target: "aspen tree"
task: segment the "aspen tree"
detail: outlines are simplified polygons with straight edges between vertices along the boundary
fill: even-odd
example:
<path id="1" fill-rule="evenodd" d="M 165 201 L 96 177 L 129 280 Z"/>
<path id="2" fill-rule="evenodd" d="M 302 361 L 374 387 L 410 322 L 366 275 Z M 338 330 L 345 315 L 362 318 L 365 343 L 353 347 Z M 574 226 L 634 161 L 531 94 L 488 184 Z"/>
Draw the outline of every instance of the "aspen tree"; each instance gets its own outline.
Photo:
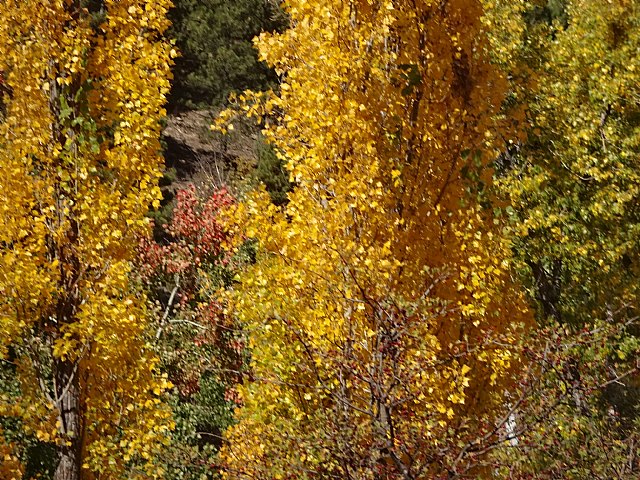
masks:
<path id="1" fill-rule="evenodd" d="M 521 297 L 506 273 L 508 250 L 487 210 L 483 208 L 497 138 L 508 133 L 508 127 L 497 119 L 505 96 L 506 81 L 487 57 L 488 46 L 481 24 L 482 7 L 476 0 L 414 1 L 395 0 L 310 2 L 291 0 L 283 2 L 293 27 L 282 34 L 263 34 L 257 42 L 262 58 L 282 76 L 280 94 L 261 99 L 247 92 L 239 98 L 239 107 L 268 119 L 264 134 L 279 152 L 296 186 L 281 209 L 257 195 L 234 211 L 240 224 L 246 222 L 246 235 L 259 241 L 258 260 L 229 298 L 229 311 L 247 326 L 255 379 L 241 390 L 244 406 L 238 411 L 238 424 L 230 429 L 223 457 L 229 478 L 282 478 L 417 479 L 476 472 L 471 452 L 481 450 L 475 442 L 494 433 L 495 407 L 504 403 L 503 391 L 514 365 L 510 347 L 528 316 Z M 234 115 L 231 111 L 220 120 L 222 130 Z"/>
<path id="2" fill-rule="evenodd" d="M 160 120 L 164 114 L 162 106 L 169 87 L 171 46 L 162 40 L 169 0 L 107 0 L 96 2 L 77 0 L 7 0 L 0 2 L 0 67 L 5 79 L 5 113 L 0 125 L 0 354 L 13 362 L 21 387 L 20 398 L 1 397 L 0 414 L 18 417 L 25 432 L 54 445 L 58 455 L 54 480 L 76 480 L 82 478 L 134 478 L 158 475 L 151 455 L 171 424 L 159 398 L 168 383 L 154 374 L 156 361 L 146 347 L 143 334 L 147 320 L 144 295 L 130 284 L 129 275 L 136 244 L 134 238 L 147 230 L 146 210 L 161 197 L 157 182 L 162 164 L 159 151 Z"/>
<path id="3" fill-rule="evenodd" d="M 517 263 L 538 305 L 538 340 L 526 345 L 545 374 L 535 383 L 538 387 L 517 417 L 522 431 L 520 447 L 504 455 L 504 478 L 637 478 L 639 469 L 635 451 L 639 436 L 638 421 L 638 325 L 640 254 L 640 8 L 638 2 L 626 0 L 572 0 L 553 2 L 486 0 L 496 8 L 490 30 L 494 43 L 504 45 L 510 30 L 504 6 L 525 12 L 530 22 L 512 38 L 510 53 L 501 58 L 515 72 L 517 64 L 526 62 L 533 82 L 514 86 L 515 102 L 528 105 L 527 140 L 514 146 L 504 159 L 498 188 L 510 205 L 511 231 Z"/>
<path id="4" fill-rule="evenodd" d="M 637 47 L 640 37 L 640 10 L 636 1 L 618 0 L 605 3 L 590 0 L 566 1 L 566 25 L 557 22 L 542 31 L 527 47 L 539 61 L 532 65 L 537 81 L 519 99 L 529 103 L 530 128 L 527 142 L 522 145 L 501 183 L 502 191 L 515 209 L 517 247 L 523 260 L 530 265 L 545 314 L 575 325 L 588 323 L 590 318 L 603 318 L 622 307 L 632 307 L 623 315 L 634 316 L 638 304 L 639 238 L 640 218 L 638 214 L 640 177 L 639 168 L 640 57 Z"/>

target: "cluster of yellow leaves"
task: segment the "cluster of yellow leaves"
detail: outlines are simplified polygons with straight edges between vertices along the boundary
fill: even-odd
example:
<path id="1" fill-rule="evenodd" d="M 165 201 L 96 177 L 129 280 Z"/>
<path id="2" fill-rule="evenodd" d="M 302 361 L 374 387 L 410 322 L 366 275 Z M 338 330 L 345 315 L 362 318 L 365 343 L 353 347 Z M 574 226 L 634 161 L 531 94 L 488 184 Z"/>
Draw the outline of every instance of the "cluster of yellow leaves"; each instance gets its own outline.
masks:
<path id="1" fill-rule="evenodd" d="M 6 112 L 0 123 L 0 320 L 0 346 L 4 355 L 9 344 L 17 348 L 23 391 L 19 415 L 27 428 L 46 441 L 55 439 L 57 427 L 51 413 L 56 403 L 55 392 L 35 351 L 47 351 L 55 358 L 77 364 L 84 418 L 86 467 L 110 477 L 122 471 L 133 454 L 143 456 L 151 475 L 153 449 L 170 426 L 169 415 L 158 399 L 168 382 L 154 377 L 155 361 L 144 344 L 143 333 L 148 318 L 144 295 L 129 286 L 130 263 L 135 251 L 137 234 L 147 230 L 146 211 L 161 198 L 157 183 L 161 168 L 159 138 L 164 99 L 169 89 L 170 64 L 173 53 L 169 44 L 158 40 L 166 28 L 169 0 L 104 0 L 101 12 L 89 12 L 79 0 L 7 0 L 0 3 L 0 65 L 8 90 Z"/>
<path id="2" fill-rule="evenodd" d="M 246 236 L 259 240 L 258 260 L 228 299 L 230 309 L 247 327 L 252 354 L 252 371 L 259 381 L 246 385 L 241 392 L 244 403 L 223 453 L 226 470 L 232 478 L 305 478 L 326 474 L 349 478 L 374 478 L 375 469 L 410 467 L 414 479 L 447 467 L 438 455 L 448 455 L 451 437 L 463 444 L 499 397 L 513 363 L 508 346 L 528 316 L 521 298 L 505 273 L 507 247 L 495 230 L 493 219 L 480 206 L 467 178 L 471 174 L 488 183 L 492 175 L 487 165 L 506 126 L 497 120 L 507 83 L 488 60 L 479 2 L 455 0 L 444 2 L 375 1 L 313 2 L 290 0 L 283 3 L 293 26 L 282 34 L 262 34 L 257 43 L 261 57 L 282 75 L 280 93 L 261 98 L 246 91 L 237 101 L 248 115 L 267 116 L 266 138 L 277 148 L 295 185 L 287 206 L 279 210 L 258 194 L 236 207 L 236 224 L 246 225 Z M 235 113 L 226 112 L 218 128 L 226 128 Z"/>

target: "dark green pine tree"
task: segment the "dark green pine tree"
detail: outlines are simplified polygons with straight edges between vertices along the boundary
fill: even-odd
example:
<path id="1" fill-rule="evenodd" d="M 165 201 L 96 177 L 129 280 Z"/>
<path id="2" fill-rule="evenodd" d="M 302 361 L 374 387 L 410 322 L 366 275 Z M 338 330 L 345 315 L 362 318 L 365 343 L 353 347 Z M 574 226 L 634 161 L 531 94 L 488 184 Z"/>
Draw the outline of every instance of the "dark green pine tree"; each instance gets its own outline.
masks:
<path id="1" fill-rule="evenodd" d="M 258 59 L 251 40 L 262 31 L 276 31 L 286 27 L 288 19 L 275 0 L 174 0 L 175 6 L 170 15 L 173 25 L 170 35 L 175 38 L 181 56 L 175 61 L 173 86 L 169 102 L 170 110 L 213 107 L 223 104 L 230 92 L 248 89 L 259 90 L 266 89 L 273 85 L 276 79 L 276 74 Z"/>

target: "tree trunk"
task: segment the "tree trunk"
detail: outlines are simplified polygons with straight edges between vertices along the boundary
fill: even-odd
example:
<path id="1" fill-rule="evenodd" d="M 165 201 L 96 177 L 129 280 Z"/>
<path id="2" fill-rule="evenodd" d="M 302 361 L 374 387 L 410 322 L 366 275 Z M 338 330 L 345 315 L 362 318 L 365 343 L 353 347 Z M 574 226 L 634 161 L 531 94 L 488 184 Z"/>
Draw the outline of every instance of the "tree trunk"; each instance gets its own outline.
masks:
<path id="1" fill-rule="evenodd" d="M 77 363 L 64 360 L 54 360 L 54 372 L 56 383 L 56 397 L 58 402 L 59 416 L 59 425 L 58 429 L 61 437 L 65 441 L 57 447 L 58 464 L 54 476 L 54 480 L 81 480 L 82 440 L 82 422 L 80 408 L 80 388 L 77 369 Z"/>
<path id="2" fill-rule="evenodd" d="M 527 263 L 531 269 L 534 277 L 536 292 L 536 297 L 541 304 L 545 319 L 552 318 L 557 321 L 561 321 L 561 314 L 559 308 L 559 304 L 561 293 L 561 283 L 562 261 L 557 259 L 553 261 L 550 273 L 545 269 L 541 261 L 535 262 L 529 260 Z"/>

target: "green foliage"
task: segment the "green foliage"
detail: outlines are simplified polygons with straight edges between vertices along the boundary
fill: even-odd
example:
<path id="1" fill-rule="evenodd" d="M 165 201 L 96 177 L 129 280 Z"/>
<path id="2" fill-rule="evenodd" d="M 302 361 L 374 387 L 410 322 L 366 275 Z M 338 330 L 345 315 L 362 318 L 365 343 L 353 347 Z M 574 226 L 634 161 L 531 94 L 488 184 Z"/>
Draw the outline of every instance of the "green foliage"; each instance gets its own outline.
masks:
<path id="1" fill-rule="evenodd" d="M 183 396 L 177 393 L 171 396 L 170 404 L 173 410 L 176 426 L 172 434 L 172 443 L 164 449 L 162 461 L 166 469 L 166 479 L 190 479 L 197 480 L 213 478 L 216 474 L 216 456 L 222 441 L 222 434 L 233 422 L 233 402 L 225 398 L 226 387 L 219 382 L 214 375 L 208 374 L 200 378 L 197 393 L 190 396 Z"/>
<path id="2" fill-rule="evenodd" d="M 502 190 L 515 210 L 513 229 L 518 254 L 522 262 L 530 267 L 530 281 L 545 313 L 577 325 L 588 323 L 595 318 L 605 318 L 624 306 L 633 310 L 637 305 L 640 246 L 640 206 L 638 157 L 640 153 L 640 90 L 638 86 L 640 59 L 636 46 L 640 38 L 640 12 L 636 4 L 620 0 L 606 5 L 599 1 L 576 0 L 567 3 L 568 23 L 566 27 L 558 23 L 540 30 L 539 48 L 535 53 L 541 60 L 535 68 L 536 82 L 523 98 L 529 105 L 528 139 L 511 158 L 510 171 L 502 183 Z"/>
<path id="3" fill-rule="evenodd" d="M 515 56 L 510 57 L 515 102 L 526 108 L 526 141 L 511 145 L 498 164 L 501 169 L 500 190 L 506 201 L 518 270 L 538 309 L 539 326 L 527 348 L 534 372 L 520 392 L 527 392 L 525 406 L 517 409 L 518 443 L 507 456 L 504 477 L 545 479 L 638 478 L 640 473 L 635 446 L 640 436 L 638 413 L 638 305 L 640 269 L 640 176 L 640 105 L 639 72 L 640 10 L 636 1 L 569 0 L 552 2 L 521 2 L 524 22 Z M 522 81 L 526 71 L 530 81 Z"/>
<path id="4" fill-rule="evenodd" d="M 528 24 L 544 23 L 551 24 L 555 22 L 566 26 L 567 20 L 568 20 L 566 10 L 567 4 L 567 0 L 548 0 L 545 2 L 530 2 L 533 4 L 525 13 L 525 18 Z"/>
<path id="5" fill-rule="evenodd" d="M 173 26 L 170 33 L 182 55 L 175 61 L 173 89 L 169 101 L 170 107 L 208 107 L 222 104 L 230 92 L 248 89 L 266 89 L 274 85 L 276 78 L 275 74 L 257 59 L 257 54 L 252 45 L 252 39 L 262 31 L 282 30 L 288 21 L 275 1 L 262 0 L 176 0 L 174 9 L 169 13 Z"/>
<path id="6" fill-rule="evenodd" d="M 256 165 L 255 176 L 258 181 L 264 184 L 266 189 L 275 205 L 281 206 L 287 203 L 287 193 L 291 190 L 292 186 L 289 180 L 289 174 L 284 165 L 283 161 L 277 154 L 274 148 L 267 144 L 261 136 L 257 146 L 258 154 L 257 167 Z"/>
<path id="7" fill-rule="evenodd" d="M 54 468 L 56 464 L 56 450 L 50 443 L 39 441 L 33 433 L 27 433 L 21 420 L 16 417 L 0 416 L 0 429 L 3 433 L 6 441 L 14 444 L 17 448 L 18 457 L 24 466 L 24 479 L 38 478 L 44 480 L 53 478 Z M 9 359 L 0 362 L 0 392 L 6 397 L 17 403 L 20 397 L 21 389 L 18 379 L 17 365 L 12 361 L 13 354 Z"/>

